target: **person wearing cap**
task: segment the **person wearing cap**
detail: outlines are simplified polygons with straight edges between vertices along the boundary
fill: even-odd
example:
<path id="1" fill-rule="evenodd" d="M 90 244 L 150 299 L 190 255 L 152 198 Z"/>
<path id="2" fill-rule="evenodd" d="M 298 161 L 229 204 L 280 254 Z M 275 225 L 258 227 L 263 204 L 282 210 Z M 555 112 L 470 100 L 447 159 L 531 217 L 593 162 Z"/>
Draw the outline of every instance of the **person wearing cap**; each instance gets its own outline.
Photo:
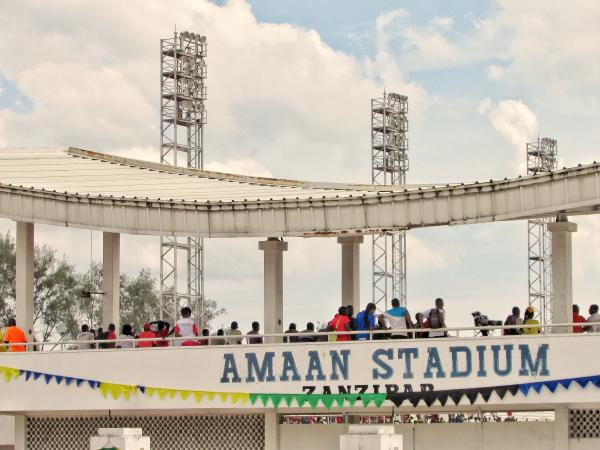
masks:
<path id="1" fill-rule="evenodd" d="M 528 306 L 524 314 L 524 318 L 523 325 L 539 325 L 539 321 L 533 318 L 535 311 L 532 306 Z M 540 327 L 527 327 L 523 329 L 523 334 L 528 335 L 536 335 L 541 333 Z"/>
<path id="2" fill-rule="evenodd" d="M 151 330 L 151 325 L 149 324 L 144 324 L 143 327 L 143 332 L 139 334 L 139 339 L 146 339 L 155 338 L 156 334 Z M 146 348 L 153 347 L 154 345 L 154 341 L 140 341 L 136 344 L 138 348 Z"/>

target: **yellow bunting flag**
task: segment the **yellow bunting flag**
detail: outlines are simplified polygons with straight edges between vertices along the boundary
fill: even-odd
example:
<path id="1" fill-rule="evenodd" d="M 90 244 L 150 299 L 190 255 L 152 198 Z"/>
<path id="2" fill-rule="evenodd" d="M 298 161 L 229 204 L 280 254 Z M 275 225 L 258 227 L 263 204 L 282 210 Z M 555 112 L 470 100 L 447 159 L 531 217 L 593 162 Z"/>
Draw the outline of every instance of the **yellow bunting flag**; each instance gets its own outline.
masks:
<path id="1" fill-rule="evenodd" d="M 216 392 L 206 391 L 205 393 L 209 401 L 212 401 L 214 398 L 216 394 Z"/>
<path id="2" fill-rule="evenodd" d="M 221 399 L 222 402 L 226 402 L 229 396 L 229 393 L 225 392 L 220 392 L 219 395 Z"/>
<path id="3" fill-rule="evenodd" d="M 202 400 L 205 394 L 203 391 L 193 391 L 193 394 L 197 403 L 200 403 Z"/>
<path id="4" fill-rule="evenodd" d="M 110 389 L 110 387 L 108 383 L 100 383 L 100 387 L 99 388 L 103 396 L 106 397 Z"/>
<path id="5" fill-rule="evenodd" d="M 113 399 L 117 399 L 121 396 L 122 392 L 121 385 L 115 384 L 109 384 L 109 391 Z"/>
<path id="6" fill-rule="evenodd" d="M 170 399 L 173 399 L 176 395 L 178 391 L 173 389 L 168 389 L 168 394 Z"/>
<path id="7" fill-rule="evenodd" d="M 169 390 L 167 389 L 157 388 L 157 390 L 159 397 L 161 400 L 165 398 L 167 395 Z"/>
<path id="8" fill-rule="evenodd" d="M 150 397 L 152 397 L 155 392 L 156 389 L 152 387 L 146 387 L 145 390 L 145 394 L 149 396 Z"/>
<path id="9" fill-rule="evenodd" d="M 0 371 L 4 376 L 6 382 L 10 382 L 12 378 L 17 378 L 19 375 L 19 371 L 20 370 L 7 367 L 0 367 Z"/>
<path id="10" fill-rule="evenodd" d="M 242 404 L 246 404 L 249 398 L 249 394 L 247 393 L 231 393 L 230 395 L 232 402 L 232 403 L 236 404 L 239 400 Z"/>
<path id="11" fill-rule="evenodd" d="M 185 390 L 178 390 L 179 394 L 182 400 L 186 400 L 189 396 L 191 393 L 191 391 Z"/>

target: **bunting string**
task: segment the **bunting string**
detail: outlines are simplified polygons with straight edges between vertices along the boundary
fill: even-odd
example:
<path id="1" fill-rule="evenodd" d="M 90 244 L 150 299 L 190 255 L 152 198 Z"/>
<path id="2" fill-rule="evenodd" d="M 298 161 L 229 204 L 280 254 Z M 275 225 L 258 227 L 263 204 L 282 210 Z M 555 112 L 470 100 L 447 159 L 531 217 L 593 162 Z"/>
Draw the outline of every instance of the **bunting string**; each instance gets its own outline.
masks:
<path id="1" fill-rule="evenodd" d="M 459 389 L 411 392 L 322 394 L 266 393 L 225 392 L 181 389 L 112 383 L 94 380 L 0 366 L 0 377 L 8 383 L 22 376 L 27 381 L 35 381 L 42 379 L 48 386 L 51 382 L 79 388 L 85 386 L 98 391 L 105 398 L 129 400 L 139 394 L 151 397 L 155 396 L 161 400 L 180 398 L 182 400 L 192 399 L 197 403 L 216 399 L 224 403 L 230 402 L 232 404 L 279 408 L 280 406 L 301 408 L 307 405 L 314 410 L 320 405 L 328 410 L 334 407 L 342 408 L 346 405 L 353 408 L 357 403 L 364 407 L 371 405 L 380 408 L 387 399 L 398 407 L 407 402 L 416 407 L 421 402 L 430 407 L 437 401 L 443 406 L 452 401 L 456 406 L 466 397 L 471 405 L 480 398 L 487 403 L 494 393 L 502 400 L 508 393 L 514 396 L 520 393 L 526 397 L 532 390 L 539 394 L 544 387 L 549 393 L 555 393 L 559 386 L 566 390 L 574 383 L 584 389 L 591 385 L 600 388 L 600 375 L 583 377 L 494 386 Z"/>

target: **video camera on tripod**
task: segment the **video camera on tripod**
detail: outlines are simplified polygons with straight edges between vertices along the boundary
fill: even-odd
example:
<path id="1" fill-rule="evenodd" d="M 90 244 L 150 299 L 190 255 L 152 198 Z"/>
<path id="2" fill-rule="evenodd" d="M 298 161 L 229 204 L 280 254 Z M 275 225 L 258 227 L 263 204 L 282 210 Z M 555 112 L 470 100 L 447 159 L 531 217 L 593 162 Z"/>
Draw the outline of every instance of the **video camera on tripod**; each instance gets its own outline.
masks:
<path id="1" fill-rule="evenodd" d="M 493 320 L 488 318 L 488 316 L 483 314 L 477 311 L 471 313 L 472 317 L 473 315 L 474 325 L 477 327 L 498 326 L 502 326 L 502 320 Z M 487 336 L 494 330 L 481 330 L 478 332 L 476 332 L 476 336 L 480 332 L 482 336 Z"/>

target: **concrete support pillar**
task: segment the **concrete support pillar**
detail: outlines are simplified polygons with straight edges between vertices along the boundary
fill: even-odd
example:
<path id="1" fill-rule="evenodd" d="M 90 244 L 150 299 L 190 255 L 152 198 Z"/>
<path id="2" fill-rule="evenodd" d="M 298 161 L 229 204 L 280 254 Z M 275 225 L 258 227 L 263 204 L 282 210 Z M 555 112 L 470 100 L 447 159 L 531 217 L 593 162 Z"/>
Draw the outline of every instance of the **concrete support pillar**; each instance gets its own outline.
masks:
<path id="1" fill-rule="evenodd" d="M 573 295 L 572 284 L 572 233 L 577 231 L 577 224 L 569 222 L 565 214 L 559 214 L 557 221 L 548 224 L 548 229 L 551 233 L 552 237 L 552 248 L 553 308 L 553 322 L 557 323 L 572 322 L 572 299 Z M 553 333 L 562 333 L 571 331 L 568 327 L 558 327 L 553 329 Z"/>
<path id="2" fill-rule="evenodd" d="M 118 331 L 119 327 L 120 299 L 120 233 L 103 232 L 103 299 L 102 318 L 104 327 L 111 323 L 114 323 Z"/>
<path id="3" fill-rule="evenodd" d="M 33 330 L 34 308 L 33 298 L 34 278 L 34 224 L 26 222 L 17 222 L 16 245 L 16 318 L 17 324 L 26 334 L 29 342 L 33 342 Z"/>
<path id="4" fill-rule="evenodd" d="M 364 241 L 363 235 L 357 235 L 353 236 L 338 236 L 337 241 L 342 247 L 342 305 L 352 305 L 356 314 L 361 310 L 360 299 L 360 246 Z"/>
<path id="5" fill-rule="evenodd" d="M 265 425 L 264 429 L 265 437 L 265 443 L 264 450 L 279 450 L 279 428 L 280 430 L 279 421 L 279 417 L 276 411 L 265 411 Z"/>
<path id="6" fill-rule="evenodd" d="M 554 450 L 563 450 L 569 448 L 569 410 L 568 406 L 561 406 L 555 409 L 554 436 Z"/>
<path id="7" fill-rule="evenodd" d="M 259 249 L 264 252 L 264 323 L 263 325 L 264 333 L 283 333 L 283 252 L 288 250 L 288 243 L 274 238 L 269 238 L 268 240 L 259 242 Z M 281 339 L 271 339 L 267 341 L 281 341 Z"/>
<path id="8" fill-rule="evenodd" d="M 23 415 L 16 415 L 15 418 L 15 431 L 14 450 L 27 450 L 26 427 L 26 417 Z"/>

